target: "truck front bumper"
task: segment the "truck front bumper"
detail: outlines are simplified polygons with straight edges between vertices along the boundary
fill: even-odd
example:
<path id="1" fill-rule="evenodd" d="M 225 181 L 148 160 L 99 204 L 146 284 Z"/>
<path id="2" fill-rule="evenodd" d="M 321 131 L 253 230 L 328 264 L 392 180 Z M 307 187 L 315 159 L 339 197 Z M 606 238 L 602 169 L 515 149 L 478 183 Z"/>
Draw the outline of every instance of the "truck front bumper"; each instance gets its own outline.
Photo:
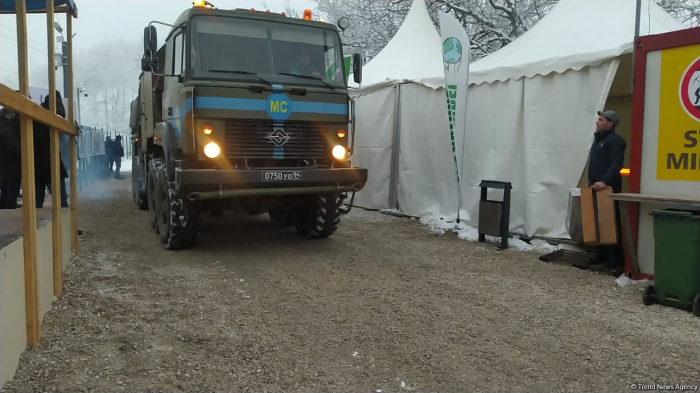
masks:
<path id="1" fill-rule="evenodd" d="M 181 194 L 191 200 L 219 199 L 252 196 L 276 196 L 289 195 L 320 194 L 336 192 L 356 192 L 361 190 L 367 182 L 368 172 L 365 168 L 310 169 L 292 168 L 278 168 L 247 170 L 189 169 L 175 168 L 175 175 L 176 187 Z M 289 176 L 291 180 L 269 180 L 274 172 L 282 172 Z M 295 176 L 290 176 L 295 172 L 302 172 Z"/>

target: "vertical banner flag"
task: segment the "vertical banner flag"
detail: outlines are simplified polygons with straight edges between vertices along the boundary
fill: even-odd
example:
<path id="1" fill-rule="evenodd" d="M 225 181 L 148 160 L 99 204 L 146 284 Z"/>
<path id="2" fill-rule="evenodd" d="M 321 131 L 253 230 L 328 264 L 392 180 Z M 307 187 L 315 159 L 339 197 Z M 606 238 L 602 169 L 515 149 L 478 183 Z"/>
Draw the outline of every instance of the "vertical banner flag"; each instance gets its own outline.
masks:
<path id="1" fill-rule="evenodd" d="M 453 153 L 457 170 L 458 185 L 460 183 L 462 169 L 466 128 L 467 100 L 470 56 L 470 43 L 469 38 L 461 23 L 449 14 L 439 11 L 439 20 L 441 35 L 443 59 L 445 68 L 445 77 L 449 126 Z M 461 209 L 461 186 L 460 189 L 460 202 L 459 209 Z"/>

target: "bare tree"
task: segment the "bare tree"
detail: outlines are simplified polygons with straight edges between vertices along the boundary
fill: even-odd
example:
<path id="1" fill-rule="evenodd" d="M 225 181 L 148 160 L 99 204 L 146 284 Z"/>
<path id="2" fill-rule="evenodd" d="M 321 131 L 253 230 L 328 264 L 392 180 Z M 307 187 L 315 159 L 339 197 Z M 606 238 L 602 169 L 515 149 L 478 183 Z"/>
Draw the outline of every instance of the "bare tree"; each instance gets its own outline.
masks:
<path id="1" fill-rule="evenodd" d="M 472 42 L 472 58 L 477 59 L 492 53 L 516 39 L 530 29 L 540 20 L 557 4 L 558 0 L 427 0 L 428 9 L 437 28 L 437 11 L 441 10 L 452 14 L 465 26 Z M 362 51 L 367 62 L 377 55 L 397 32 L 412 4 L 412 0 L 316 0 L 318 9 L 330 20 L 336 20 L 344 15 L 351 19 L 351 26 L 344 34 L 343 39 L 346 51 Z M 660 6 L 687 26 L 696 26 L 700 24 L 700 0 L 655 0 Z"/>
<path id="2" fill-rule="evenodd" d="M 132 42 L 119 39 L 106 41 L 86 50 L 76 50 L 76 86 L 82 86 L 90 97 L 81 99 L 82 119 L 84 124 L 99 127 L 103 127 L 113 132 L 122 132 L 128 128 L 130 103 L 135 96 L 140 72 L 139 64 L 142 46 L 136 41 Z"/>
<path id="3" fill-rule="evenodd" d="M 296 8 L 292 7 L 290 3 L 290 0 L 286 0 L 284 6 L 284 11 L 287 16 L 293 18 L 298 18 L 300 17 L 299 12 Z M 271 9 L 268 5 L 267 1 L 262 1 L 261 3 L 263 8 L 267 10 L 271 10 Z"/>
<path id="4" fill-rule="evenodd" d="M 700 26 L 700 0 L 656 0 L 657 3 L 665 10 L 686 26 Z"/>

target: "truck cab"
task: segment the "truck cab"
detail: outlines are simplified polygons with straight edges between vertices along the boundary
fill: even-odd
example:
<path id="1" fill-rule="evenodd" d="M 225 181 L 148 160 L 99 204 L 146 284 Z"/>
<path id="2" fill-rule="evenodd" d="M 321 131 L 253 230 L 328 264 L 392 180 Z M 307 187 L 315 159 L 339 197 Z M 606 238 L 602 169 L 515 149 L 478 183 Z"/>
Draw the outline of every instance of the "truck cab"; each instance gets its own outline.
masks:
<path id="1" fill-rule="evenodd" d="M 326 238 L 335 232 L 342 213 L 348 210 L 342 205 L 349 193 L 360 191 L 367 181 L 367 169 L 352 167 L 350 160 L 354 135 L 354 108 L 347 89 L 348 71 L 337 27 L 330 24 L 311 20 L 310 11 L 301 19 L 251 10 L 221 10 L 197 0 L 194 7 L 183 12 L 173 25 L 161 48 L 157 49 L 157 30 L 151 25 L 144 30 L 144 53 L 139 96 L 132 105 L 132 130 L 135 147 L 135 199 L 141 208 L 148 208 L 151 213 L 151 224 L 168 250 L 194 246 L 199 235 L 200 213 L 208 211 L 218 214 L 226 210 L 248 215 L 269 214 L 271 219 L 281 225 L 294 226 L 303 237 Z M 360 56 L 355 56 L 353 75 L 361 82 Z"/>

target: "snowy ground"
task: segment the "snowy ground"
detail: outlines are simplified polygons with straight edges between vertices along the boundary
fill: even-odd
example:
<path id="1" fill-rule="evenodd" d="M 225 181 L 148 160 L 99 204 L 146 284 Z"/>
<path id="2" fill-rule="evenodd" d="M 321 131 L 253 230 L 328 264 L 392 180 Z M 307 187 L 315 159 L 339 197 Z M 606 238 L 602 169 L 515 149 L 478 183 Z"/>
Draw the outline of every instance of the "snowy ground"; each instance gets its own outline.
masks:
<path id="1" fill-rule="evenodd" d="M 470 241 L 478 241 L 479 235 L 477 228 L 470 226 L 463 222 L 458 223 L 453 219 L 438 215 L 426 215 L 419 220 L 425 226 L 433 233 L 441 235 L 445 233 L 455 233 L 460 239 Z M 519 251 L 534 251 L 541 254 L 545 254 L 557 250 L 557 247 L 542 240 L 532 240 L 529 244 L 516 236 L 509 239 L 508 243 L 509 247 Z M 500 244 L 502 238 L 498 237 L 486 236 L 486 242 L 494 244 Z"/>
<path id="2" fill-rule="evenodd" d="M 121 163 L 121 170 L 120 168 L 121 173 L 131 173 L 132 171 L 132 159 L 130 158 L 126 159 L 123 159 Z"/>
<path id="3" fill-rule="evenodd" d="M 128 191 L 130 181 L 110 179 L 87 188 L 84 193 L 95 198 L 81 198 L 81 254 L 67 269 L 64 295 L 43 320 L 41 346 L 23 355 L 15 379 L 4 386 L 7 392 L 42 391 L 341 391 L 385 392 L 437 391 L 629 391 L 631 384 L 672 383 L 697 385 L 700 325 L 691 313 L 657 305 L 644 307 L 641 300 L 643 286 L 620 282 L 611 277 L 538 261 L 537 252 L 495 251 L 493 246 L 461 240 L 450 232 L 437 237 L 414 220 L 354 209 L 332 238 L 318 242 L 301 239 L 291 229 L 274 226 L 266 217 L 205 219 L 201 241 L 197 249 L 167 253 L 149 228 L 147 212 L 136 210 Z"/>

